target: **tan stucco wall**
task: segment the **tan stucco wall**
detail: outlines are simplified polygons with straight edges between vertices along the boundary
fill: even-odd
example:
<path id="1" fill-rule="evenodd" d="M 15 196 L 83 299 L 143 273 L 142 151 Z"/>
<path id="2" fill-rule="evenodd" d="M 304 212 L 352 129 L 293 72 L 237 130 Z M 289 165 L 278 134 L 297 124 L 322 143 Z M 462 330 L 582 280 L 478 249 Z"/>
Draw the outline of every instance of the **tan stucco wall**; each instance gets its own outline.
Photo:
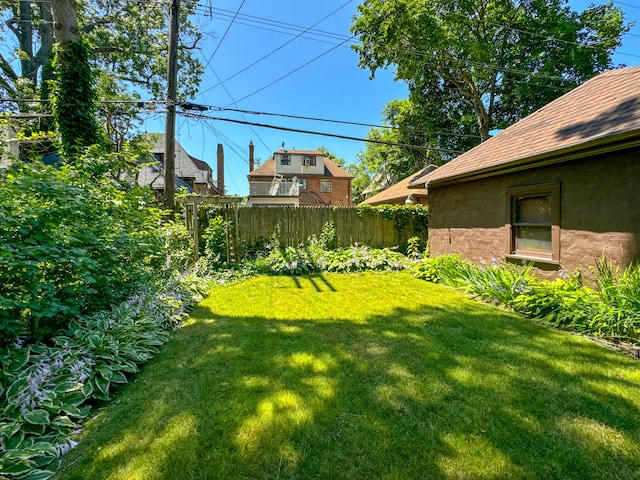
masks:
<path id="1" fill-rule="evenodd" d="M 506 190 L 511 187 L 560 182 L 560 265 L 567 271 L 593 266 L 596 259 L 604 255 L 619 266 L 640 260 L 640 149 L 600 157 L 576 161 L 444 187 L 429 189 L 430 217 L 429 221 L 430 251 L 432 255 L 457 253 L 474 261 L 489 260 L 493 257 L 500 260 L 507 254 L 508 242 Z"/>

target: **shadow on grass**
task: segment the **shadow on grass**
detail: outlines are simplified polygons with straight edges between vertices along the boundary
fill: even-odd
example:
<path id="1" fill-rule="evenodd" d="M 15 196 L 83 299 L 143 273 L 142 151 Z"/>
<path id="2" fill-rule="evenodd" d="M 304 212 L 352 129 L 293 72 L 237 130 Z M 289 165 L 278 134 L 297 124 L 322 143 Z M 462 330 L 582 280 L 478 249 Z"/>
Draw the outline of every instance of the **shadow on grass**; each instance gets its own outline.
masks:
<path id="1" fill-rule="evenodd" d="M 275 319 L 269 315 L 247 317 L 220 315 L 213 305 L 197 307 L 192 314 L 193 322 L 182 328 L 120 397 L 120 402 L 88 426 L 89 433 L 66 463 L 76 463 L 62 471 L 60 478 L 148 478 L 272 479 L 293 478 L 360 479 L 473 478 L 640 478 L 639 366 L 632 361 L 576 337 L 544 328 L 503 311 L 459 298 L 458 302 L 413 308 L 396 307 L 391 315 L 371 316 L 364 323 L 342 320 Z M 293 278 L 296 287 L 318 292 L 337 292 L 325 277 Z"/>

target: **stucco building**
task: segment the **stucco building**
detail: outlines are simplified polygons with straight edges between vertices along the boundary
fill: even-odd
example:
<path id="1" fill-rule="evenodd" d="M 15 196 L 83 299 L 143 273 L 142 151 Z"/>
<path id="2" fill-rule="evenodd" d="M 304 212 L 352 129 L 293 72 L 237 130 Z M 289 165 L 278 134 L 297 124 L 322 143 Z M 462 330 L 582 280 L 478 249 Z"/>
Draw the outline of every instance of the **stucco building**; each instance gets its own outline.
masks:
<path id="1" fill-rule="evenodd" d="M 604 256 L 615 264 L 625 266 L 640 260 L 640 68 L 636 67 L 609 71 L 597 76 L 428 175 L 422 180 L 428 191 L 430 210 L 429 231 L 431 255 L 456 253 L 475 261 L 493 258 L 519 262 L 534 262 L 537 267 L 554 272 L 562 268 L 568 271 L 593 266 L 598 258 Z"/>

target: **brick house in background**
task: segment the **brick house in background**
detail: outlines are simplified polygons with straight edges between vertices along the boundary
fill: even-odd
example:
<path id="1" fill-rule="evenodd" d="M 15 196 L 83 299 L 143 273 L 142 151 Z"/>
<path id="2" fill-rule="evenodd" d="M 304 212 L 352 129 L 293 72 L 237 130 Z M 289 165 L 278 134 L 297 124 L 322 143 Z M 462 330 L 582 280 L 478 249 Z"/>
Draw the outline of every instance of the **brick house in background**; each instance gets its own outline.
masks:
<path id="1" fill-rule="evenodd" d="M 430 251 L 432 255 L 456 253 L 475 261 L 493 258 L 517 262 L 534 262 L 539 268 L 556 271 L 562 268 L 568 271 L 593 266 L 603 255 L 616 265 L 624 266 L 640 261 L 640 66 L 614 70 L 598 75 L 495 136 L 427 175 L 421 182 L 427 188 L 430 208 L 429 227 Z"/>
<path id="2" fill-rule="evenodd" d="M 250 155 L 250 171 L 248 178 L 250 189 L 248 200 L 249 206 L 351 206 L 351 184 L 353 176 L 339 167 L 335 162 L 324 156 L 322 152 L 315 150 L 279 150 L 273 153 L 273 157 L 254 170 L 253 143 L 249 147 Z"/>

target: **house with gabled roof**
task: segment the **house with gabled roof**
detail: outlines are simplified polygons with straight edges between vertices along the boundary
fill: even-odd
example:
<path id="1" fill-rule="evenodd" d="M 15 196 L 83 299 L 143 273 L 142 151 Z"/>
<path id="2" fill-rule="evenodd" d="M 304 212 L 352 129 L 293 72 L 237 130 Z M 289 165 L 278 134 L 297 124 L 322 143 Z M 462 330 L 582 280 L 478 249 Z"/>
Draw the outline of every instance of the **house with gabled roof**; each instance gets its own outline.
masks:
<path id="1" fill-rule="evenodd" d="M 415 184 L 418 180 L 437 168 L 436 165 L 429 165 L 370 197 L 361 202 L 360 205 L 378 205 L 389 204 L 393 205 L 414 204 L 428 205 L 427 195 L 427 191 L 423 183 Z"/>
<path id="2" fill-rule="evenodd" d="M 475 261 L 493 258 L 516 262 L 532 262 L 542 269 L 556 271 L 563 267 L 566 271 L 593 266 L 602 255 L 617 265 L 624 266 L 640 261 L 640 66 L 608 71 L 593 78 L 493 137 L 432 172 L 420 181 L 428 190 L 430 210 L 429 231 L 431 255 L 456 253 Z"/>
<path id="3" fill-rule="evenodd" d="M 248 201 L 249 206 L 351 206 L 352 201 L 351 190 L 351 183 L 353 176 L 341 168 L 332 160 L 326 157 L 323 152 L 315 150 L 279 150 L 274 152 L 273 156 L 258 167 L 254 169 L 253 144 L 249 144 L 249 170 L 248 178 L 250 190 Z"/>
<path id="4" fill-rule="evenodd" d="M 188 154 L 176 139 L 175 144 L 175 185 L 176 191 L 185 190 L 190 193 L 196 193 L 208 195 L 219 195 L 218 185 L 214 182 L 212 169 L 207 163 Z M 138 184 L 147 186 L 160 193 L 164 192 L 164 169 L 165 135 L 158 135 L 150 151 L 152 158 L 144 159 L 140 167 L 138 175 Z"/>

